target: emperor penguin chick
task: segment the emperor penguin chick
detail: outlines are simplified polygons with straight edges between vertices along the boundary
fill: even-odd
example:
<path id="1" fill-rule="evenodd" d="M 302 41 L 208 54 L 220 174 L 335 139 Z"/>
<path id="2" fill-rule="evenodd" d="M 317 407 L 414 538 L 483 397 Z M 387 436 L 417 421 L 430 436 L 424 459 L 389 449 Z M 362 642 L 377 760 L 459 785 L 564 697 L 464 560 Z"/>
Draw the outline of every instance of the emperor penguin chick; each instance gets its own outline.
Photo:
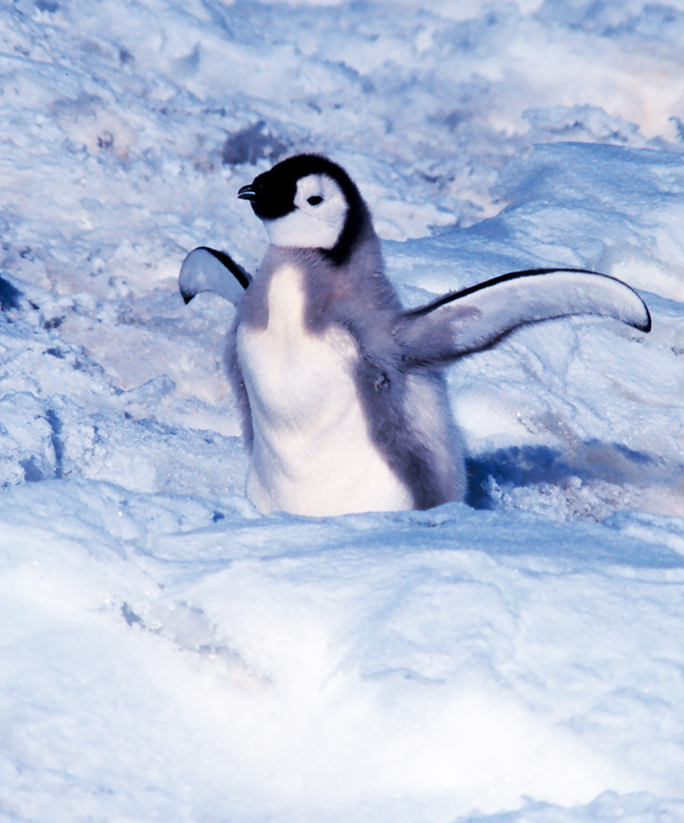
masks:
<path id="1" fill-rule="evenodd" d="M 251 453 L 246 486 L 247 495 L 261 512 L 281 511 L 318 517 L 356 512 L 425 509 L 463 498 L 465 490 L 464 453 L 448 405 L 442 369 L 464 355 L 490 347 L 519 326 L 574 314 L 596 314 L 612 317 L 647 332 L 651 323 L 647 307 L 633 290 L 614 278 L 579 269 L 540 269 L 505 274 L 476 286 L 443 296 L 420 308 L 405 311 L 384 272 L 380 246 L 368 209 L 356 186 L 341 167 L 319 155 L 298 155 L 282 161 L 239 190 L 238 197 L 250 201 L 255 214 L 263 221 L 270 244 L 253 279 L 226 254 L 202 247 L 189 253 L 182 267 L 179 284 L 186 303 L 199 291 L 215 291 L 238 305 L 228 349 L 228 369 L 243 410 L 243 427 Z"/>
<path id="2" fill-rule="evenodd" d="M 344 170 L 322 156 L 304 155 L 287 159 L 240 190 L 238 197 L 250 200 L 255 213 L 263 221 L 271 246 L 239 306 L 229 356 L 229 369 L 245 408 L 245 429 L 252 446 L 246 494 L 262 512 L 277 510 L 310 515 L 330 515 L 364 511 L 427 508 L 464 497 L 464 460 L 450 416 L 442 376 L 429 368 L 406 369 L 401 344 L 394 333 L 403 308 L 383 270 L 382 254 L 367 206 Z"/>

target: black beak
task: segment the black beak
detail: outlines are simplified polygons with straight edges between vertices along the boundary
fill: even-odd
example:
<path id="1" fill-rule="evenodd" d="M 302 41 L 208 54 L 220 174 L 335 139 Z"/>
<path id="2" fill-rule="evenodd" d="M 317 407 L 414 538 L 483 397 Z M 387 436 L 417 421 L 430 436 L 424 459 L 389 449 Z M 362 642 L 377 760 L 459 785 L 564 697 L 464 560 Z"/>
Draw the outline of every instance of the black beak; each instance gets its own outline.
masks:
<path id="1" fill-rule="evenodd" d="M 257 199 L 257 194 L 255 190 L 252 185 L 247 185 L 240 188 L 237 195 L 239 199 L 244 199 L 248 200 L 253 201 Z"/>

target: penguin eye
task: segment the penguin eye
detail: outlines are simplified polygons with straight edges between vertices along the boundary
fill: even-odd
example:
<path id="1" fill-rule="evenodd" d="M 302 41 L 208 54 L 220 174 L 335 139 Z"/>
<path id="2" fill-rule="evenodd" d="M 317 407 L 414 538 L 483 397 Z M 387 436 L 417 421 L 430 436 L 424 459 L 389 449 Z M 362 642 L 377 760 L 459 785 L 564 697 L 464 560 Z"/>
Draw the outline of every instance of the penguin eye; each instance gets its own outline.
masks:
<path id="1" fill-rule="evenodd" d="M 307 199 L 307 201 L 310 205 L 315 206 L 319 205 L 323 200 L 322 196 L 314 195 Z"/>

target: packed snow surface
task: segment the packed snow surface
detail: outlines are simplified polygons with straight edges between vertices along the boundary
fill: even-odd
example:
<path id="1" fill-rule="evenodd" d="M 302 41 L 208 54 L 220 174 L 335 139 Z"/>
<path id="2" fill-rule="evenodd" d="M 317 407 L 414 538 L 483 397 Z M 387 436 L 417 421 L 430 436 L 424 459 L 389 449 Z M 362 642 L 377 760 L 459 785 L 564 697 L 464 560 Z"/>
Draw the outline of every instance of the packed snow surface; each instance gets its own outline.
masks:
<path id="1" fill-rule="evenodd" d="M 558 823 L 684 821 L 684 3 L 598 0 L 335 2 L 17 0 L 0 4 L 0 237 L 0 820 L 43 823 L 152 822 Z M 349 170 L 372 209 L 390 275 L 408 306 L 512 270 L 557 265 L 596 269 L 627 281 L 647 300 L 654 322 L 648 335 L 609 319 L 576 318 L 524 328 L 490 351 L 465 358 L 447 372 L 453 411 L 468 447 L 469 501 L 422 512 L 314 519 L 259 515 L 243 495 L 246 464 L 237 409 L 223 370 L 223 350 L 235 309 L 217 296 L 202 293 L 185 307 L 176 288 L 184 254 L 200 244 L 227 250 L 253 272 L 266 245 L 262 226 L 235 194 L 278 159 L 300 150 L 325 153 Z"/>

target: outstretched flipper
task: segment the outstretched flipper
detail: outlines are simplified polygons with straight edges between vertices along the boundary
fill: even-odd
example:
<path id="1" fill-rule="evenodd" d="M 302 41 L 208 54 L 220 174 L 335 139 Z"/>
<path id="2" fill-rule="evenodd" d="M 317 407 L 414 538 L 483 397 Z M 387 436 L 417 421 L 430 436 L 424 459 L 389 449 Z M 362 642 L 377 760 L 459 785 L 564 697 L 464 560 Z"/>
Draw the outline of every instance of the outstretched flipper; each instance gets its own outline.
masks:
<path id="1" fill-rule="evenodd" d="M 230 302 L 237 303 L 251 282 L 251 276 L 226 253 L 206 247 L 198 247 L 187 255 L 182 265 L 179 277 L 179 289 L 186 304 L 199 293 L 208 291 L 218 294 Z"/>
<path id="2" fill-rule="evenodd" d="M 485 349 L 521 325 L 577 314 L 590 314 L 612 317 L 647 333 L 652 326 L 647 306 L 634 290 L 617 279 L 586 270 L 574 269 L 538 269 L 506 274 L 486 282 L 443 297 L 425 306 L 402 314 L 396 324 L 395 336 L 402 348 L 405 361 L 408 366 L 443 364 L 469 353 Z"/>

